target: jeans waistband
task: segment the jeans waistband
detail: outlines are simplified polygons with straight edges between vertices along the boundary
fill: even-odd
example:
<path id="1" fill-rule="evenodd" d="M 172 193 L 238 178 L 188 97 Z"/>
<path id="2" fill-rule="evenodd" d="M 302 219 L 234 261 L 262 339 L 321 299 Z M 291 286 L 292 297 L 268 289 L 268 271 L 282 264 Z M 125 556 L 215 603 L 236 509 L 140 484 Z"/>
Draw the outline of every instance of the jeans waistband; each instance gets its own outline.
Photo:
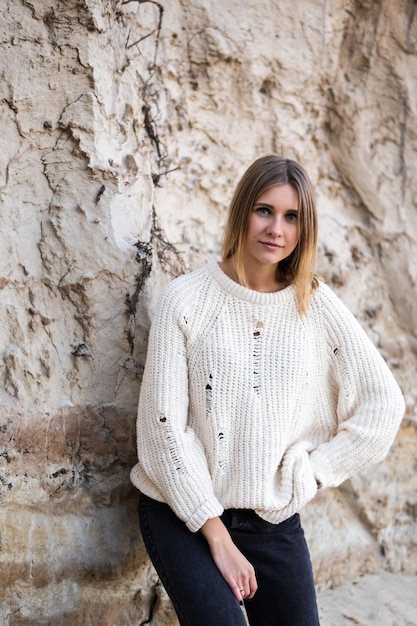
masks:
<path id="1" fill-rule="evenodd" d="M 221 517 L 223 522 L 229 530 L 260 532 L 274 532 L 282 530 L 287 530 L 293 526 L 295 528 L 300 526 L 299 514 L 295 514 L 282 522 L 275 524 L 269 522 L 261 518 L 254 510 L 248 509 L 226 509 Z"/>

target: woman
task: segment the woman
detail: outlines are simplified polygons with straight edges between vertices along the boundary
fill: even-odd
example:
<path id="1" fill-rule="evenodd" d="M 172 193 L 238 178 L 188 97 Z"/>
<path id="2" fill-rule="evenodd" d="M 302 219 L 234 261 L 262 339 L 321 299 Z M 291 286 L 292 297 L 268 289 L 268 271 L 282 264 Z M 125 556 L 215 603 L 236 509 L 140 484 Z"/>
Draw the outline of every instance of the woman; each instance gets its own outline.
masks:
<path id="1" fill-rule="evenodd" d="M 225 233 L 221 263 L 215 262 L 174 280 L 165 288 L 152 326 L 139 403 L 137 427 L 139 460 L 130 476 L 141 493 L 139 511 L 143 539 L 155 567 L 173 603 L 181 626 L 240 626 L 246 623 L 239 605 L 244 599 L 250 626 L 317 626 L 319 622 L 311 563 L 298 512 L 321 488 L 337 486 L 357 471 L 382 460 L 391 445 L 404 412 L 403 397 L 386 364 L 357 322 L 333 292 L 314 275 L 317 241 L 317 218 L 312 185 L 303 167 L 294 161 L 273 155 L 257 159 L 243 175 L 234 194 Z"/>

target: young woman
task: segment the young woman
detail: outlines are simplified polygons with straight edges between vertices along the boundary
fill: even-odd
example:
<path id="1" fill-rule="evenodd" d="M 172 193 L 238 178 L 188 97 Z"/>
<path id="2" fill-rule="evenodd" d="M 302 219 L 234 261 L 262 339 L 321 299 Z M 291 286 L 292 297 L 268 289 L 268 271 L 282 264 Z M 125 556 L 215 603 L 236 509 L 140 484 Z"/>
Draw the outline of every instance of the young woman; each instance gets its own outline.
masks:
<path id="1" fill-rule="evenodd" d="M 174 280 L 165 288 L 151 330 L 146 364 L 140 396 L 137 425 L 139 461 L 132 470 L 131 479 L 141 492 L 139 511 L 142 535 L 151 559 L 171 599 L 182 626 L 243 626 L 246 621 L 239 605 L 244 600 L 250 626 L 317 626 L 319 622 L 311 563 L 298 512 L 322 488 L 337 486 L 357 471 L 382 460 L 391 445 L 404 412 L 403 395 L 385 363 L 360 326 L 333 292 L 314 275 L 317 241 L 317 220 L 313 189 L 305 170 L 295 161 L 272 155 L 255 160 L 240 180 L 231 203 L 220 263 L 215 262 Z"/>

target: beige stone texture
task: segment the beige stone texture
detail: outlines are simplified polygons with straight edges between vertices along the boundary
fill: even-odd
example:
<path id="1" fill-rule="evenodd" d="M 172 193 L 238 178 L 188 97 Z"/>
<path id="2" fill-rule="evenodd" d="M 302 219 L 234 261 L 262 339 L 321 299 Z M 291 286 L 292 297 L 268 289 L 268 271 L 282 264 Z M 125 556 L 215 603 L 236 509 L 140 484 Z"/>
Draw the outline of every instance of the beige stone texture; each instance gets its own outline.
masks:
<path id="1" fill-rule="evenodd" d="M 0 623 L 9 626 L 124 626 L 177 624 L 169 602 L 146 556 L 136 523 L 136 494 L 127 477 L 135 458 L 135 411 L 146 352 L 147 333 L 160 290 L 171 278 L 218 256 L 227 206 L 238 177 L 255 157 L 273 151 L 304 162 L 317 189 L 321 225 L 318 270 L 348 305 L 386 359 L 403 390 L 408 411 L 390 454 L 383 463 L 355 476 L 339 489 L 322 492 L 302 513 L 311 548 L 324 626 L 351 624 L 393 626 L 416 624 L 417 527 L 416 416 L 417 394 L 417 4 L 411 0 L 246 0 L 65 0 L 0 0 L 0 129 L 0 240 L 2 255 L 0 278 Z"/>

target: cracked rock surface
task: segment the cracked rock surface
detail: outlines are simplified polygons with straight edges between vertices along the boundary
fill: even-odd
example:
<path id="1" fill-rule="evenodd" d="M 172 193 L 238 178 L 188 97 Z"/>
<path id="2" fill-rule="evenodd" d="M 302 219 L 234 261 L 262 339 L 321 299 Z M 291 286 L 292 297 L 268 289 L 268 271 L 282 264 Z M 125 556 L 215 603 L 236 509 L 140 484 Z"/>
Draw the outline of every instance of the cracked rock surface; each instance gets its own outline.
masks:
<path id="1" fill-rule="evenodd" d="M 127 477 L 135 459 L 135 415 L 150 322 L 161 288 L 173 277 L 218 256 L 228 202 L 237 179 L 253 159 L 268 152 L 284 153 L 305 163 L 317 188 L 321 224 L 318 271 L 352 310 L 390 366 L 405 394 L 408 414 L 385 462 L 352 478 L 339 489 L 322 492 L 304 510 L 303 519 L 311 550 L 324 626 L 377 623 L 383 626 L 417 624 L 409 609 L 417 572 L 416 376 L 417 354 L 417 4 L 408 0 L 286 1 L 185 0 L 3 0 L 0 24 L 0 118 L 2 141 L 0 156 L 1 327 L 0 332 L 0 622 L 6 626 L 173 625 L 178 622 L 149 562 L 137 529 L 136 494 Z M 385 591 L 382 605 L 373 590 L 380 584 Z"/>

